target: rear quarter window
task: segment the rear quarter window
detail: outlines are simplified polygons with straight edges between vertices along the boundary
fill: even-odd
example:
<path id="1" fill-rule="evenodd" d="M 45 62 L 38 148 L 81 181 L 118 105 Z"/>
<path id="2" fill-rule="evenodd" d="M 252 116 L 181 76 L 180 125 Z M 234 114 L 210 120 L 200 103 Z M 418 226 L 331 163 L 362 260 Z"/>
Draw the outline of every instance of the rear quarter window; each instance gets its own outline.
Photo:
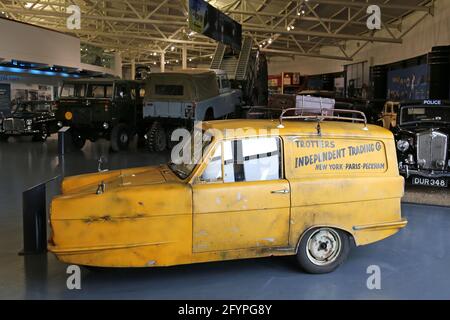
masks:
<path id="1" fill-rule="evenodd" d="M 156 95 L 167 96 L 183 96 L 184 94 L 184 86 L 182 85 L 155 85 L 155 93 Z"/>
<path id="2" fill-rule="evenodd" d="M 381 141 L 375 140 L 328 138 L 309 138 L 287 137 L 285 142 L 286 148 L 285 164 L 287 177 L 294 178 L 302 176 L 317 175 L 366 175 L 383 173 L 387 171 L 388 167 L 385 144 Z"/>

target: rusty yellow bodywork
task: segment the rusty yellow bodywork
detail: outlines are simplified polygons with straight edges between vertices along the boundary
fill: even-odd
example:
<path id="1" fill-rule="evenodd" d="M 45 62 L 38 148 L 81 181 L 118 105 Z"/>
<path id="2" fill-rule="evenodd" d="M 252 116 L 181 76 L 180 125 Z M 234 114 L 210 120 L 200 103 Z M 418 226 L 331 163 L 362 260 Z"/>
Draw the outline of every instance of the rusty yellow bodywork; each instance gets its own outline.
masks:
<path id="1" fill-rule="evenodd" d="M 201 183 L 198 178 L 206 167 L 215 149 L 221 146 L 222 139 L 214 139 L 206 151 L 203 159 L 186 179 L 179 178 L 168 166 L 146 167 L 90 174 L 66 178 L 62 184 L 62 194 L 52 200 L 50 218 L 52 233 L 48 248 L 63 262 L 88 266 L 133 267 L 163 266 L 276 255 L 295 255 L 302 235 L 312 227 L 329 226 L 343 230 L 352 236 L 356 245 L 363 245 L 379 241 L 396 233 L 408 223 L 401 216 L 401 201 L 405 182 L 398 172 L 395 145 L 392 133 L 378 126 L 369 126 L 366 131 L 361 124 L 338 122 L 322 122 L 320 135 L 315 122 L 286 121 L 283 128 L 277 128 L 278 122 L 269 120 L 230 120 L 203 123 L 205 127 L 222 132 L 227 131 L 226 139 L 240 139 L 255 136 L 255 129 L 280 137 L 282 146 L 283 176 L 282 180 L 227 183 Z M 96 194 L 100 184 L 104 184 L 104 192 Z M 289 193 L 273 193 L 274 190 L 289 190 Z M 234 135 L 230 135 L 230 129 L 238 129 Z"/>

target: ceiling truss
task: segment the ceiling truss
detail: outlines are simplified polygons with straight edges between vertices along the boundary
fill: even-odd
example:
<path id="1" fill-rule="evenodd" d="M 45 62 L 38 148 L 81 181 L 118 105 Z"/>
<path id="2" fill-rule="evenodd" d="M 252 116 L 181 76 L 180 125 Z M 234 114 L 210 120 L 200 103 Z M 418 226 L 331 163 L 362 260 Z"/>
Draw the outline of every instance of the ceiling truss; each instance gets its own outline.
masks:
<path id="1" fill-rule="evenodd" d="M 402 37 L 411 30 L 402 30 L 402 18 L 414 12 L 424 13 L 415 25 L 433 12 L 433 1 L 406 0 L 378 0 L 370 1 L 379 5 L 382 11 L 382 25 L 388 35 L 380 36 L 366 28 L 368 2 L 359 0 L 296 0 L 292 1 L 276 0 L 210 0 L 209 2 L 242 24 L 244 35 L 251 36 L 257 46 L 268 55 L 320 57 L 326 59 L 351 60 L 367 44 L 375 42 L 398 44 L 402 42 Z M 158 55 L 164 52 L 167 60 L 180 59 L 182 47 L 186 45 L 189 58 L 207 62 L 217 46 L 214 41 L 198 34 L 192 34 L 189 29 L 187 20 L 188 0 L 0 0 L 0 12 L 10 18 L 78 36 L 83 43 L 121 52 L 125 64 L 132 60 L 144 64 L 159 63 Z M 81 10 L 81 22 L 82 26 L 80 30 L 68 30 L 66 26 L 68 15 L 66 8 L 70 5 L 78 5 Z M 347 41 L 356 41 L 361 43 L 357 52 L 348 52 Z M 321 53 L 323 47 L 337 47 L 340 54 L 328 55 Z"/>

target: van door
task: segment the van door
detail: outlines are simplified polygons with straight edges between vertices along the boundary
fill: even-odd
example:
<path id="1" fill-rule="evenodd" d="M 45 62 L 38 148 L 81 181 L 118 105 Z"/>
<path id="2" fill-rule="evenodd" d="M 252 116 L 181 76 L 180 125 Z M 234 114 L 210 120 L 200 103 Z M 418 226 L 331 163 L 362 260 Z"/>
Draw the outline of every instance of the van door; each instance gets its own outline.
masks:
<path id="1" fill-rule="evenodd" d="M 115 86 L 115 105 L 113 109 L 113 119 L 112 119 L 114 123 L 122 122 L 129 123 L 134 121 L 135 113 L 134 111 L 135 107 L 135 96 L 133 97 L 136 93 L 134 90 L 133 94 L 129 83 L 123 82 L 118 82 Z"/>
<path id="2" fill-rule="evenodd" d="M 290 207 L 290 186 L 283 173 L 281 141 L 279 137 L 255 138 L 237 140 L 230 140 L 219 143 L 211 156 L 208 164 L 204 170 L 195 180 L 193 187 L 193 252 L 205 252 L 268 247 L 279 247 L 288 245 Z"/>

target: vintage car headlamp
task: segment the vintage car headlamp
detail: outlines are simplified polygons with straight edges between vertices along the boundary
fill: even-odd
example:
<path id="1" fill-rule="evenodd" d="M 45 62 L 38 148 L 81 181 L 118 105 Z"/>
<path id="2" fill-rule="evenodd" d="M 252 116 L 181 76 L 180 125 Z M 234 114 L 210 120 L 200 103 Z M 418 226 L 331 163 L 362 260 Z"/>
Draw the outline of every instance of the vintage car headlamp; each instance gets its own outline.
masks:
<path id="1" fill-rule="evenodd" d="M 402 152 L 405 152 L 409 149 L 410 145 L 408 141 L 406 140 L 399 140 L 397 143 L 397 149 Z"/>
<path id="2" fill-rule="evenodd" d="M 27 119 L 26 121 L 26 125 L 29 126 L 31 126 L 33 122 L 33 120 L 31 119 Z"/>
<path id="3" fill-rule="evenodd" d="M 61 121 L 58 121 L 57 124 L 58 127 L 62 128 L 63 124 Z"/>
<path id="4" fill-rule="evenodd" d="M 109 124 L 105 122 L 104 124 L 103 122 L 103 127 L 105 130 L 109 128 Z"/>

